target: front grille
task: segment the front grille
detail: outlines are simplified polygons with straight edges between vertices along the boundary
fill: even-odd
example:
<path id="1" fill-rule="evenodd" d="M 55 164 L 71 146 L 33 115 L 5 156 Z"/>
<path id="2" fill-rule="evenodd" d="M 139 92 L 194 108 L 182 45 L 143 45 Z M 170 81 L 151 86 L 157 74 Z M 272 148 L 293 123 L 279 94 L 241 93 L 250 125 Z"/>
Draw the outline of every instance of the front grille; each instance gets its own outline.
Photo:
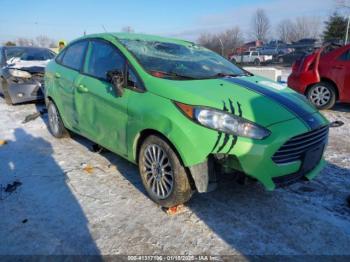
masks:
<path id="1" fill-rule="evenodd" d="M 275 163 L 279 164 L 283 164 L 290 163 L 296 161 L 301 160 L 306 152 L 313 149 L 318 147 L 318 146 L 327 142 L 328 136 L 329 126 L 327 125 L 311 131 L 294 137 L 289 140 L 273 155 L 272 159 Z"/>

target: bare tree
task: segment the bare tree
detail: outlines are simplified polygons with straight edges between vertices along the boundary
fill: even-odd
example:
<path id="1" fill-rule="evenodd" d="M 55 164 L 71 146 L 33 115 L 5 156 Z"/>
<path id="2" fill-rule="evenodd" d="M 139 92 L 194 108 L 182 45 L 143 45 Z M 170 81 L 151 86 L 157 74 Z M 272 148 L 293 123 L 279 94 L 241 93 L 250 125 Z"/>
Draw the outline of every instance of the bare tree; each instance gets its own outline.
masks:
<path id="1" fill-rule="evenodd" d="M 287 19 L 286 19 L 284 20 L 283 20 L 277 25 L 276 32 L 279 39 L 287 43 L 293 41 L 294 33 L 294 24 L 291 20 Z"/>
<path id="2" fill-rule="evenodd" d="M 49 37 L 42 35 L 35 38 L 35 44 L 40 47 L 43 47 L 48 48 L 54 46 L 55 46 L 55 42 L 54 40 L 49 38 Z"/>
<path id="3" fill-rule="evenodd" d="M 34 46 L 34 42 L 33 39 L 31 39 L 20 37 L 21 38 L 17 38 L 16 41 L 15 40 L 17 46 Z"/>
<path id="4" fill-rule="evenodd" d="M 318 19 L 306 17 L 298 17 L 295 22 L 294 25 L 294 30 L 293 35 L 294 41 L 304 38 L 314 38 L 318 36 L 319 34 L 320 26 L 320 22 L 316 20 Z"/>
<path id="5" fill-rule="evenodd" d="M 267 39 L 270 29 L 270 21 L 266 14 L 266 12 L 262 9 L 258 8 L 260 9 L 257 9 L 253 16 L 252 21 L 252 33 L 256 40 L 258 40 L 263 41 Z"/>
<path id="6" fill-rule="evenodd" d="M 319 18 L 313 17 L 297 17 L 294 22 L 288 19 L 283 20 L 278 24 L 276 30 L 278 35 L 280 39 L 286 42 L 294 42 L 299 40 L 303 38 L 318 38 L 320 34 L 321 24 Z"/>
<path id="7" fill-rule="evenodd" d="M 201 34 L 197 41 L 200 44 L 224 56 L 227 56 L 234 51 L 234 49 L 242 45 L 243 41 L 243 37 L 242 32 L 239 27 L 234 27 L 234 28 L 226 30 L 226 31 L 216 34 L 205 33 Z"/>

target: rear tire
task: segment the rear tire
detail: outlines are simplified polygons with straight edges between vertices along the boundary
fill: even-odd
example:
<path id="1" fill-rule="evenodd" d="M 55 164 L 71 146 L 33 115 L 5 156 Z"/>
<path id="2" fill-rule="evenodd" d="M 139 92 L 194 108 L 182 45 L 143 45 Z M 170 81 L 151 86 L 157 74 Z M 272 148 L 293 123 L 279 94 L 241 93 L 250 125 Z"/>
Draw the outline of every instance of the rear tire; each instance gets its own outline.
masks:
<path id="1" fill-rule="evenodd" d="M 179 158 L 167 141 L 160 137 L 155 135 L 151 135 L 146 138 L 141 147 L 139 153 L 139 170 L 143 184 L 148 194 L 153 201 L 164 207 L 172 207 L 186 202 L 192 197 L 192 191 L 189 179 L 185 169 L 181 163 Z"/>
<path id="2" fill-rule="evenodd" d="M 47 106 L 48 114 L 48 128 L 50 132 L 53 136 L 57 138 L 61 138 L 69 136 L 69 134 L 64 125 L 62 121 L 58 110 L 56 106 L 53 101 L 49 101 Z"/>
<path id="3" fill-rule="evenodd" d="M 326 82 L 320 82 L 311 86 L 307 93 L 308 100 L 317 108 L 320 110 L 330 109 L 331 108 L 335 105 L 336 101 L 336 91 L 333 85 L 330 84 Z"/>
<path id="4" fill-rule="evenodd" d="M 237 64 L 237 61 L 235 59 L 231 59 L 231 61 L 233 64 Z"/>

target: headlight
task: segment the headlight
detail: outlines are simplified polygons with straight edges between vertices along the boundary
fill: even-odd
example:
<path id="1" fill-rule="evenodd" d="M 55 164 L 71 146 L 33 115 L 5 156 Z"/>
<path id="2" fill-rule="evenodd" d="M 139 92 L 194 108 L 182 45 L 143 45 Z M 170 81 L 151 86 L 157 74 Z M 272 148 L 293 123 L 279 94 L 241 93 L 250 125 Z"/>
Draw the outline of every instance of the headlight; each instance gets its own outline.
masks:
<path id="1" fill-rule="evenodd" d="M 222 111 L 215 109 L 208 108 L 202 107 L 196 107 L 176 102 L 175 103 L 179 109 L 187 116 L 199 124 L 212 129 L 229 134 L 256 139 L 263 139 L 270 135 L 270 131 L 265 128 L 238 116 Z"/>
<path id="2" fill-rule="evenodd" d="M 9 72 L 11 76 L 21 78 L 31 78 L 31 74 L 25 71 L 20 70 L 16 69 L 9 69 Z"/>

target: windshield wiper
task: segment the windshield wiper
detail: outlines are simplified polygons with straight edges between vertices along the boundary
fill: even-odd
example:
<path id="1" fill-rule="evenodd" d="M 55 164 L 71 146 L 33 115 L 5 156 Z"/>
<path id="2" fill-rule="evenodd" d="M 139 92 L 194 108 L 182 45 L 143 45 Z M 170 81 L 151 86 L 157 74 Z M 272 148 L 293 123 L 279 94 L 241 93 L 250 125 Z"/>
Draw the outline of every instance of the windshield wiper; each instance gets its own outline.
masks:
<path id="1" fill-rule="evenodd" d="M 179 78 L 192 80 L 197 79 L 197 78 L 189 76 L 183 75 L 173 72 L 166 72 L 162 71 L 150 70 L 151 74 L 155 76 L 154 72 L 155 73 L 162 74 L 162 75 L 174 77 Z"/>

